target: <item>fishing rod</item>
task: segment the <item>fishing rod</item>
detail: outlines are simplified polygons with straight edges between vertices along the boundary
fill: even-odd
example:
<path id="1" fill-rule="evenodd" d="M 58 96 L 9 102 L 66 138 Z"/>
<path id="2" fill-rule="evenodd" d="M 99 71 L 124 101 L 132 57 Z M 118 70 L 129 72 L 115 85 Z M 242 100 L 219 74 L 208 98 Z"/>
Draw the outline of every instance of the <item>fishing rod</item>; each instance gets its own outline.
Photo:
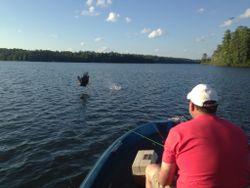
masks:
<path id="1" fill-rule="evenodd" d="M 143 138 L 144 138 L 149 141 L 164 148 L 164 144 L 158 142 L 144 135 L 139 133 L 134 130 L 130 130 L 130 131 Z M 167 120 L 173 121 L 174 124 L 177 124 L 188 120 L 187 119 L 185 116 L 177 116 L 175 117 L 170 118 Z M 154 123 L 154 126 L 153 124 L 154 128 L 158 134 L 161 138 L 163 143 L 165 142 L 165 138 L 164 137 L 161 133 L 157 126 Z"/>
<path id="2" fill-rule="evenodd" d="M 146 139 L 151 142 L 160 146 L 164 148 L 164 145 L 156 141 L 141 134 L 133 130 L 130 131 L 134 133 L 137 135 L 141 136 L 141 137 Z"/>
<path id="3" fill-rule="evenodd" d="M 164 148 L 164 145 L 163 144 L 156 141 L 140 133 L 133 129 L 126 129 L 126 130 L 135 134 L 153 143 L 159 146 Z M 163 140 L 165 140 L 158 129 L 157 130 L 157 126 L 156 128 L 154 124 L 154 127 L 162 139 Z"/>
<path id="4" fill-rule="evenodd" d="M 158 134 L 161 138 L 162 139 L 162 143 L 164 143 L 165 139 L 159 130 L 158 127 L 157 128 L 155 124 L 154 123 L 154 128 Z"/>

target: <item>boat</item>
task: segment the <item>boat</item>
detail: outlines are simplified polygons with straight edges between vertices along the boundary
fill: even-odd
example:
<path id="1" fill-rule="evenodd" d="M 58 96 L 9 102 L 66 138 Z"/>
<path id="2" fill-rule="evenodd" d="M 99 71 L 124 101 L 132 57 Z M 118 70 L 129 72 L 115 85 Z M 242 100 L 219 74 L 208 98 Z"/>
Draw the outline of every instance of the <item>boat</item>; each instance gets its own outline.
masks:
<path id="1" fill-rule="evenodd" d="M 105 151 L 98 160 L 92 169 L 88 174 L 80 186 L 80 188 L 135 188 L 144 187 L 145 176 L 142 174 L 136 174 L 139 168 L 136 163 L 136 158 L 140 157 L 139 153 L 145 152 L 149 152 L 152 157 L 153 162 L 159 163 L 163 152 L 164 142 L 167 136 L 170 129 L 179 122 L 175 120 L 166 120 L 168 121 L 155 122 L 151 122 L 147 123 L 129 131 L 123 135 L 111 144 Z"/>

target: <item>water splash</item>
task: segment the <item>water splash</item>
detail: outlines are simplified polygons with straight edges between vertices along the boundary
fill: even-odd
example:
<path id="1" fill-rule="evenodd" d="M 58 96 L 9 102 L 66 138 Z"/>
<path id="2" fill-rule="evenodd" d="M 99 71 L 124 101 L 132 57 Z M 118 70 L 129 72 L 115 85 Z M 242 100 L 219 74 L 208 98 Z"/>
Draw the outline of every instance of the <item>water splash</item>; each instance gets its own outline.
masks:
<path id="1" fill-rule="evenodd" d="M 184 122 L 188 120 L 188 118 L 184 116 L 175 116 L 168 118 L 168 120 L 173 121 L 176 123 L 179 123 Z"/>
<path id="2" fill-rule="evenodd" d="M 121 88 L 121 85 L 113 83 L 113 85 L 112 83 L 109 87 L 110 90 L 114 90 L 117 91 L 121 90 L 122 86 Z"/>

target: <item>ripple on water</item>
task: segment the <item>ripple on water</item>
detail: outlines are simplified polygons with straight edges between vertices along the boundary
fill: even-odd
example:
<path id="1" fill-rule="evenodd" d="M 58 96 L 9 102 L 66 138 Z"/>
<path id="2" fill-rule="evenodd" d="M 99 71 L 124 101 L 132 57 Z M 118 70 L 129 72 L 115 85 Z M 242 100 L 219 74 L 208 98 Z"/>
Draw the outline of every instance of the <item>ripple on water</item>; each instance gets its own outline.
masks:
<path id="1" fill-rule="evenodd" d="M 130 129 L 138 126 L 143 123 L 155 120 L 164 120 L 170 117 L 178 115 L 188 116 L 186 94 L 194 85 L 203 81 L 214 84 L 223 98 L 220 102 L 219 115 L 240 124 L 249 136 L 250 108 L 246 99 L 250 98 L 249 70 L 219 68 L 190 65 L 139 65 L 93 64 L 30 63 L 0 62 L 0 77 L 0 143 L 0 187 L 66 187 L 78 187 L 81 182 L 103 151 L 117 138 Z M 91 84 L 86 88 L 78 87 L 75 76 L 82 74 L 83 70 L 89 72 Z"/>

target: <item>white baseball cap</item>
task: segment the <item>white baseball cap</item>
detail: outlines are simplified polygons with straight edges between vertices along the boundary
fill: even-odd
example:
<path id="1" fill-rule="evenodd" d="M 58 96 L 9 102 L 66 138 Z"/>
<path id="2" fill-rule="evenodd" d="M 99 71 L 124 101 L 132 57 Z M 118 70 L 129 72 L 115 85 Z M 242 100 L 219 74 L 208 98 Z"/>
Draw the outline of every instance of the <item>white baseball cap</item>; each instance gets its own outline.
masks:
<path id="1" fill-rule="evenodd" d="M 205 102 L 209 101 L 213 101 L 217 102 L 218 100 L 218 96 L 216 91 L 208 85 L 206 84 L 199 84 L 196 86 L 188 93 L 187 98 L 189 100 L 191 100 L 191 102 L 198 106 L 203 107 Z M 217 103 L 214 104 L 217 105 Z"/>

